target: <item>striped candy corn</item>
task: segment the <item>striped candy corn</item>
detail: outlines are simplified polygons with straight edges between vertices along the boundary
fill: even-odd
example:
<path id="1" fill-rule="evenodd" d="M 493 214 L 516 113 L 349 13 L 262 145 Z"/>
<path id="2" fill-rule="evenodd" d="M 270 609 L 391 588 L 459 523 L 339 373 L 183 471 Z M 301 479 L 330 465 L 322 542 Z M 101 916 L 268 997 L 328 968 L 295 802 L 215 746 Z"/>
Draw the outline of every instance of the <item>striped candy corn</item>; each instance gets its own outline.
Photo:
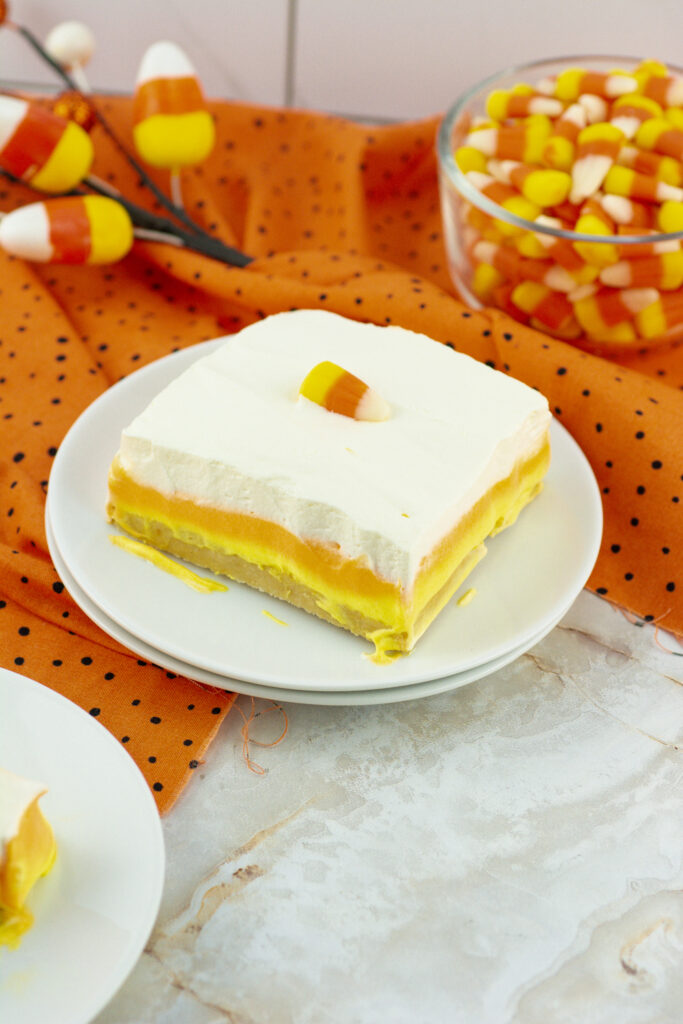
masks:
<path id="1" fill-rule="evenodd" d="M 492 161 L 488 165 L 489 171 L 499 180 L 505 183 L 514 185 L 526 198 L 540 207 L 554 206 L 566 200 L 571 184 L 571 178 L 567 173 L 559 170 L 539 167 L 515 161 Z"/>
<path id="2" fill-rule="evenodd" d="M 473 247 L 473 256 L 479 262 L 493 266 L 509 281 L 516 282 L 527 280 L 539 282 L 556 291 L 570 292 L 576 285 L 576 281 L 568 272 L 548 259 L 543 260 L 523 258 L 516 250 L 499 245 L 489 241 L 480 241 Z"/>
<path id="3" fill-rule="evenodd" d="M 579 133 L 576 146 L 576 157 L 571 172 L 571 192 L 569 198 L 572 203 L 578 204 L 595 193 L 600 187 L 607 173 L 617 158 L 624 136 L 618 128 L 611 124 L 603 122 L 588 126 Z"/>
<path id="4" fill-rule="evenodd" d="M 658 293 L 656 301 L 638 314 L 635 319 L 636 328 L 640 336 L 647 339 L 653 339 L 661 337 L 683 324 L 683 293 L 679 291 Z"/>
<path id="5" fill-rule="evenodd" d="M 151 46 L 143 57 L 137 79 L 133 111 L 135 145 L 142 158 L 151 165 L 174 170 L 199 163 L 211 152 L 215 139 L 215 129 L 213 119 L 206 109 L 201 87 L 193 67 L 183 51 L 172 42 L 159 42 Z"/>
<path id="6" fill-rule="evenodd" d="M 574 311 L 578 321 L 591 337 L 600 334 L 604 335 L 605 331 L 623 322 L 628 322 L 658 299 L 658 291 L 652 288 L 634 289 L 602 288 L 590 296 L 574 302 Z"/>
<path id="7" fill-rule="evenodd" d="M 566 109 L 562 115 L 553 123 L 551 134 L 543 146 L 542 153 L 542 163 L 551 168 L 564 171 L 569 171 L 574 160 L 576 140 L 580 131 L 586 127 L 587 121 L 585 109 L 578 103 L 574 103 Z"/>
<path id="8" fill-rule="evenodd" d="M 657 102 L 644 96 L 636 95 L 621 96 L 612 103 L 610 122 L 621 131 L 626 138 L 630 139 L 634 137 L 641 124 L 646 120 L 662 116 L 662 108 Z"/>
<path id="9" fill-rule="evenodd" d="M 635 260 L 622 260 L 601 270 L 600 278 L 605 285 L 621 288 L 655 288 L 665 291 L 672 291 L 680 288 L 683 283 L 683 251 L 679 250 L 671 252 L 665 252 Z"/>
<path id="10" fill-rule="evenodd" d="M 525 85 L 519 85 L 510 90 L 496 90 L 489 94 L 486 104 L 486 113 L 492 118 L 498 121 L 502 121 L 508 118 L 520 118 L 535 114 L 546 115 L 550 117 L 556 117 L 560 115 L 564 108 L 561 101 L 535 92 L 533 88 Z"/>
<path id="11" fill-rule="evenodd" d="M 605 73 L 593 72 L 579 68 L 565 70 L 558 75 L 555 84 L 554 95 L 563 100 L 572 101 L 577 99 L 582 94 L 592 94 L 606 98 L 612 98 L 637 91 L 639 82 L 632 76 L 619 72 Z"/>
<path id="12" fill-rule="evenodd" d="M 604 179 L 604 191 L 607 193 L 648 202 L 663 202 L 668 200 L 683 201 L 683 190 L 651 176 L 641 174 L 626 167 L 615 165 L 610 168 Z"/>
<path id="13" fill-rule="evenodd" d="M 36 104 L 8 96 L 0 96 L 0 166 L 16 177 L 22 179 L 40 191 L 55 193 L 72 190 L 87 174 L 93 159 L 94 151 L 90 137 L 78 124 L 63 119 Z"/>
<path id="14" fill-rule="evenodd" d="M 541 212 L 540 207 L 523 196 L 514 188 L 496 180 L 493 176 L 473 171 L 467 173 L 466 177 L 479 191 L 495 203 L 516 216 L 526 220 L 534 220 Z M 523 228 L 496 219 L 495 225 L 503 235 L 512 235 L 521 233 Z"/>
<path id="15" fill-rule="evenodd" d="M 648 229 L 654 227 L 655 219 L 654 207 L 649 204 L 641 203 L 620 195 L 607 194 L 598 196 L 599 202 L 603 209 L 615 224 L 624 226 L 626 225 L 638 229 Z"/>
<path id="16" fill-rule="evenodd" d="M 615 234 L 615 225 L 600 203 L 594 199 L 588 199 L 581 208 L 580 215 L 575 224 L 575 229 L 578 233 L 600 236 L 611 235 Z M 586 262 L 594 266 L 602 267 L 618 261 L 618 254 L 613 243 L 577 241 L 573 243 L 576 250 Z"/>
<path id="17" fill-rule="evenodd" d="M 564 294 L 553 291 L 545 285 L 531 281 L 519 283 L 511 292 L 511 300 L 520 310 L 538 321 L 546 327 L 556 330 L 563 328 L 573 319 L 573 307 Z"/>
<path id="18" fill-rule="evenodd" d="M 676 127 L 668 118 L 651 118 L 643 122 L 636 133 L 635 139 L 636 145 L 647 150 L 653 150 L 658 153 L 672 157 L 678 160 L 683 160 L 683 129 Z"/>
<path id="19" fill-rule="evenodd" d="M 635 146 L 622 146 L 617 157 L 617 163 L 621 166 L 627 167 L 639 173 L 654 177 L 674 186 L 680 186 L 683 182 L 683 165 L 678 160 L 650 151 L 642 150 Z"/>
<path id="20" fill-rule="evenodd" d="M 505 160 L 515 160 L 531 164 L 540 162 L 543 146 L 551 131 L 551 123 L 547 117 L 530 118 L 524 122 L 492 128 L 483 128 L 470 132 L 466 138 L 465 144 L 479 150 L 487 156 Z"/>
<path id="21" fill-rule="evenodd" d="M 331 361 L 325 361 L 316 365 L 306 376 L 300 387 L 300 395 L 330 411 L 358 420 L 369 421 L 382 421 L 388 419 L 391 413 L 390 407 L 382 397 L 356 376 Z"/>
<path id="22" fill-rule="evenodd" d="M 130 249 L 133 241 L 133 229 L 127 211 L 113 199 L 99 196 L 79 196 L 52 199 L 18 208 L 4 217 L 0 223 L 0 244 L 8 253 L 31 261 L 47 263 L 88 264 L 110 263 L 122 259 Z"/>
<path id="23" fill-rule="evenodd" d="M 674 107 L 683 106 L 683 77 L 657 74 L 651 74 L 640 79 L 640 88 L 643 96 L 652 99 L 663 107 Z"/>
<path id="24" fill-rule="evenodd" d="M 663 233 L 673 233 L 683 231 L 683 203 L 676 201 L 665 201 L 659 208 L 656 215 L 657 226 Z"/>

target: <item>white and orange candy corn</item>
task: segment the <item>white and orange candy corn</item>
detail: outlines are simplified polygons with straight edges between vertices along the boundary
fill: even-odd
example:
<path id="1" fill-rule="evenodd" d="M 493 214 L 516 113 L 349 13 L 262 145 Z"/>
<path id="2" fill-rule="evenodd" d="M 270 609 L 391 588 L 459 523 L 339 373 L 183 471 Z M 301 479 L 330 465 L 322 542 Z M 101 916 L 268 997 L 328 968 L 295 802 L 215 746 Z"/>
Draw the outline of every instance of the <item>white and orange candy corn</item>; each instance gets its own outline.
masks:
<path id="1" fill-rule="evenodd" d="M 570 197 L 571 202 L 577 204 L 590 197 L 599 189 L 607 173 L 617 158 L 624 136 L 618 128 L 609 123 L 599 123 L 588 126 L 579 133 L 576 145 L 576 156 L 571 173 L 572 184 Z"/>
<path id="2" fill-rule="evenodd" d="M 496 120 L 501 121 L 510 118 L 520 118 L 536 114 L 546 115 L 550 117 L 556 117 L 562 114 L 564 108 L 561 101 L 538 93 L 530 86 L 520 84 L 509 90 L 494 90 L 487 98 L 486 109 L 488 116 Z"/>
<path id="3" fill-rule="evenodd" d="M 666 117 L 647 119 L 640 126 L 635 136 L 636 145 L 647 150 L 653 150 L 658 153 L 672 157 L 678 160 L 683 160 L 683 130 Z"/>
<path id="4" fill-rule="evenodd" d="M 23 206 L 4 216 L 0 222 L 0 246 L 11 255 L 32 261 L 46 263 L 89 264 L 111 263 L 122 259 L 130 250 L 133 240 L 133 227 L 127 211 L 116 200 L 99 196 L 75 196 L 52 199 Z"/>
<path id="5" fill-rule="evenodd" d="M 87 174 L 93 161 L 94 151 L 89 135 L 76 123 L 64 119 L 38 105 L 11 96 L 0 96 L 0 166 L 10 173 L 40 191 L 56 193 L 72 190 Z"/>
<path id="6" fill-rule="evenodd" d="M 577 68 L 564 70 L 556 77 L 553 95 L 560 99 L 571 101 L 577 100 L 582 94 L 592 94 L 605 98 L 612 98 L 638 91 L 638 82 L 635 77 L 619 72 L 606 73 L 594 72 L 583 69 Z"/>
<path id="7" fill-rule="evenodd" d="M 137 78 L 134 105 L 134 139 L 137 150 L 144 160 L 151 165 L 176 171 L 180 168 L 200 163 L 212 150 L 215 139 L 215 128 L 213 120 L 206 107 L 200 84 L 192 65 L 182 50 L 173 43 L 164 41 L 153 44 L 144 55 Z"/>
<path id="8" fill-rule="evenodd" d="M 375 422 L 387 420 L 391 414 L 390 406 L 380 395 L 359 378 L 331 361 L 323 361 L 315 366 L 304 379 L 299 390 L 300 395 L 330 411 L 358 420 Z"/>

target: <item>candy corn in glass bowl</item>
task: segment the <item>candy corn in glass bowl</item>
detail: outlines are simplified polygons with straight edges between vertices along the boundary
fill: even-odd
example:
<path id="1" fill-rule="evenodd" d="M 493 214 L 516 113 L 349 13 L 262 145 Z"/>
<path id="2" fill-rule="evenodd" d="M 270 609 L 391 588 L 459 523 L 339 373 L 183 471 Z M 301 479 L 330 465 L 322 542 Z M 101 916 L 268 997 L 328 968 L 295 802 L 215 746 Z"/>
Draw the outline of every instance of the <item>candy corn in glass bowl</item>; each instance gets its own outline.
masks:
<path id="1" fill-rule="evenodd" d="M 510 69 L 473 87 L 454 104 L 440 124 L 437 144 L 444 237 L 452 279 L 464 301 L 476 308 L 494 306 L 538 330 L 599 353 L 634 351 L 683 340 L 683 69 L 650 60 L 592 55 L 541 61 Z"/>

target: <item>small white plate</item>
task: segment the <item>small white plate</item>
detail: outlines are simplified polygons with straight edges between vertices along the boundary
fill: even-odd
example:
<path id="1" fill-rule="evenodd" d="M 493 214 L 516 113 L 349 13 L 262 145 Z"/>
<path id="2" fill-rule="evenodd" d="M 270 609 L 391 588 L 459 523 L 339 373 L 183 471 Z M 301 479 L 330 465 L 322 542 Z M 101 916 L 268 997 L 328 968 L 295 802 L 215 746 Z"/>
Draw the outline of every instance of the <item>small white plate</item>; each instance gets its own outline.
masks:
<path id="1" fill-rule="evenodd" d="M 8 1024 L 86 1024 L 107 1004 L 134 966 L 150 934 L 158 912 L 164 877 L 164 847 L 159 815 L 146 781 L 128 754 L 103 726 L 79 707 L 31 679 L 0 669 L 0 755 L 3 767 L 49 787 L 40 804 L 55 833 L 58 847 L 57 861 L 49 874 L 37 882 L 27 901 L 36 921 L 15 950 L 0 950 L 0 1018 Z"/>
<path id="2" fill-rule="evenodd" d="M 106 522 L 107 473 L 122 431 L 155 394 L 193 362 L 223 342 L 219 338 L 161 359 L 118 383 L 96 400 L 71 427 L 55 459 L 48 487 L 49 514 L 57 547 L 75 582 L 106 616 L 152 647 L 199 668 L 250 683 L 316 691 L 365 690 L 410 684 L 446 677 L 489 662 L 527 644 L 554 622 L 584 587 L 598 553 L 602 527 L 602 509 L 597 485 L 585 456 L 567 432 L 555 421 L 552 426 L 553 460 L 541 494 L 522 514 L 513 528 L 488 541 L 489 553 L 462 587 L 476 587 L 477 596 L 467 607 L 458 607 L 454 599 L 431 626 L 410 656 L 380 667 L 361 656 L 372 649 L 365 641 L 246 586 L 230 583 L 228 592 L 201 595 L 157 568 L 108 542 L 108 534 L 120 531 Z M 290 628 L 281 627 L 263 614 L 264 610 L 286 622 Z"/>
<path id="3" fill-rule="evenodd" d="M 200 669 L 153 648 L 126 631 L 102 612 L 76 584 L 65 565 L 54 542 L 49 518 L 46 517 L 46 532 L 52 559 L 59 575 L 73 599 L 85 613 L 108 634 L 142 658 L 163 668 L 200 682 L 249 696 L 284 702 L 331 706 L 364 706 L 412 700 L 447 692 L 488 676 L 513 661 L 539 642 L 557 625 L 568 609 L 529 643 L 513 649 L 503 656 L 455 675 L 420 683 L 370 690 L 315 691 L 275 687 L 239 681 Z"/>

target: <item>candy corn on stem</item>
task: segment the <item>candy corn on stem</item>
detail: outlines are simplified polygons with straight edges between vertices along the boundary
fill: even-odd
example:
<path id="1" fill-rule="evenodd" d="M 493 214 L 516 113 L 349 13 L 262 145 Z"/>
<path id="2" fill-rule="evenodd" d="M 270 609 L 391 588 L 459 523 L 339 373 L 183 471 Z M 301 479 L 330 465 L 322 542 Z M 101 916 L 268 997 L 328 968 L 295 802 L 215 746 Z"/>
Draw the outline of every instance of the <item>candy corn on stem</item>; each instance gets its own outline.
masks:
<path id="1" fill-rule="evenodd" d="M 143 183 L 153 194 L 160 204 L 191 232 L 207 239 L 207 255 L 214 255 L 216 240 L 207 235 L 198 224 L 191 219 L 181 205 L 177 205 L 161 190 L 147 173 L 145 169 L 123 145 L 100 111 L 93 104 L 93 110 L 99 124 L 138 175 Z M 19 33 L 37 53 L 55 72 L 70 89 L 76 92 L 81 91 L 75 78 L 55 60 L 50 55 L 31 31 L 23 25 L 8 22 L 4 23 Z M 222 262 L 231 262 L 241 267 L 252 260 L 239 252 L 240 261 L 225 259 L 225 253 Z M 221 247 L 226 251 L 230 247 Z"/>
<path id="2" fill-rule="evenodd" d="M 86 182 L 94 192 L 115 199 L 126 209 L 136 229 L 140 228 L 147 232 L 146 240 L 152 240 L 173 245 L 182 245 L 186 248 L 231 266 L 245 267 L 252 262 L 252 258 L 211 236 L 205 234 L 199 235 L 193 232 L 188 232 L 173 222 L 136 205 L 95 177 L 90 177 Z M 21 180 L 0 167 L 0 177 L 5 177 L 16 183 L 21 184 Z M 74 189 L 64 194 L 69 196 L 88 195 L 84 189 Z"/>

